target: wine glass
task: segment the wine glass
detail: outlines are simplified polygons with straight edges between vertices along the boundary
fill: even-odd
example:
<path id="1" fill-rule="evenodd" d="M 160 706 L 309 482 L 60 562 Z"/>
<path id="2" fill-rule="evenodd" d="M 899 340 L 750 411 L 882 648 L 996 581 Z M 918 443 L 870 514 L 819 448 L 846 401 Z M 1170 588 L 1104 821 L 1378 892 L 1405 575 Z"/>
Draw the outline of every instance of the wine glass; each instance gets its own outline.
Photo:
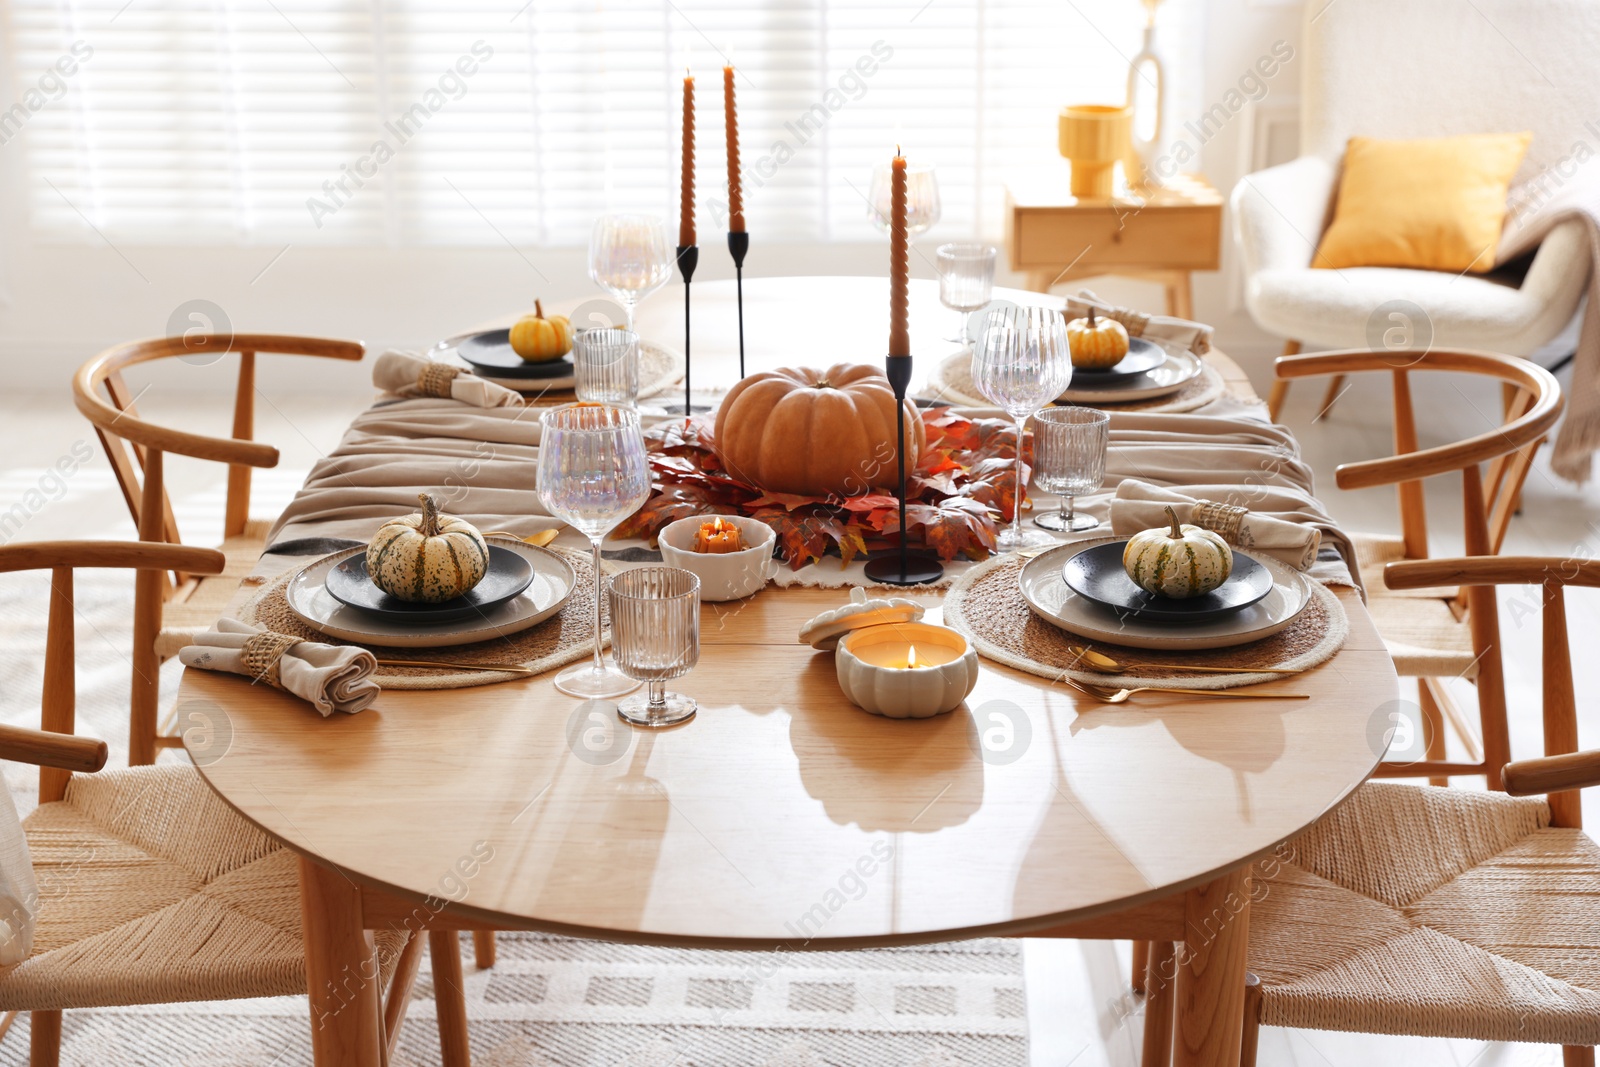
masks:
<path id="1" fill-rule="evenodd" d="M 563 692 L 585 698 L 619 697 L 636 689 L 639 683 L 605 662 L 601 625 L 604 591 L 601 546 L 604 536 L 648 500 L 651 484 L 647 454 L 637 414 L 626 408 L 604 404 L 581 403 L 554 408 L 542 414 L 537 481 L 539 497 L 548 511 L 590 538 L 594 567 L 594 643 L 592 663 L 573 665 L 555 676 L 556 687 Z"/>
<path id="2" fill-rule="evenodd" d="M 606 214 L 597 219 L 591 233 L 589 249 L 589 277 L 623 304 L 626 317 L 625 327 L 633 329 L 634 306 L 646 296 L 665 285 L 670 279 L 675 256 L 673 247 L 669 245 L 664 224 L 658 216 L 638 214 Z"/>
<path id="3" fill-rule="evenodd" d="M 1015 307 L 988 315 L 986 331 L 974 352 L 972 368 L 974 381 L 980 392 L 1014 419 L 1017 429 L 1016 488 L 1011 525 L 997 536 L 997 544 L 1005 552 L 1055 543 L 1053 537 L 1041 530 L 1023 530 L 1019 520 L 1026 487 L 1022 475 L 1025 421 L 1055 400 L 1068 387 L 1072 374 L 1064 317 L 1060 311 L 1041 307 Z"/>
<path id="4" fill-rule="evenodd" d="M 996 265 L 997 249 L 991 245 L 968 243 L 950 243 L 939 246 L 936 252 L 937 269 L 939 274 L 941 303 L 958 314 L 956 332 L 945 340 L 967 344 L 968 320 L 971 314 L 987 306 L 991 299 Z"/>
<path id="5" fill-rule="evenodd" d="M 907 209 L 906 225 L 908 240 L 924 232 L 940 220 L 942 209 L 936 174 L 932 165 L 908 163 L 906 167 Z M 892 167 L 887 164 L 881 164 L 874 168 L 869 193 L 869 216 L 880 230 L 886 233 L 890 230 L 890 217 L 892 210 Z"/>
<path id="6" fill-rule="evenodd" d="M 683 676 L 697 664 L 699 656 L 700 579 L 688 570 L 670 567 L 640 567 L 614 577 L 609 592 L 614 651 L 618 668 L 630 677 L 647 683 L 647 692 L 619 702 L 618 715 L 632 724 L 659 728 L 682 722 L 693 716 L 698 708 L 694 698 L 665 690 L 665 681 Z"/>
<path id="7" fill-rule="evenodd" d="M 1093 528 L 1100 523 L 1092 516 L 1076 514 L 1073 498 L 1098 491 L 1104 479 L 1109 432 L 1109 415 L 1104 411 L 1088 407 L 1068 406 L 1047 408 L 1034 415 L 1035 482 L 1045 491 L 1058 495 L 1060 502 L 1058 512 L 1035 515 L 1034 525 L 1053 531 L 1080 531 Z"/>

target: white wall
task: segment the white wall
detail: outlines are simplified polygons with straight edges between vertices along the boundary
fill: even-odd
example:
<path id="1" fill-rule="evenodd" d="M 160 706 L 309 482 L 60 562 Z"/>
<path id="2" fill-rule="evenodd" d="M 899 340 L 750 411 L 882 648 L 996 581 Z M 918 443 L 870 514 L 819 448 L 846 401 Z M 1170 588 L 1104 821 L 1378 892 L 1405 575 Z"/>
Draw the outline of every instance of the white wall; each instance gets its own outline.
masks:
<path id="1" fill-rule="evenodd" d="M 234 329 L 355 337 L 375 346 L 416 347 L 527 305 L 535 294 L 554 300 L 592 292 L 580 249 L 360 250 L 299 247 L 201 248 L 110 247 L 104 241 L 70 246 L 34 246 L 28 241 L 19 186 L 20 139 L 0 147 L 0 361 L 13 388 L 63 391 L 71 370 L 91 354 L 117 341 L 167 334 L 169 317 L 189 300 L 210 300 L 228 316 Z M 1278 39 L 1298 47 L 1299 5 L 1256 0 L 1206 0 L 1202 106 L 1218 102 Z M 1264 381 L 1279 343 L 1250 324 L 1225 271 L 1196 277 L 1197 315 L 1217 326 L 1219 345 L 1240 358 Z M 885 250 L 878 246 L 764 246 L 757 231 L 746 269 L 753 275 L 879 273 L 885 269 Z M 1243 171 L 1251 117 L 1247 107 L 1203 146 L 1200 167 L 1220 189 L 1228 190 Z M 291 387 L 364 389 L 366 372 L 360 367 L 315 367 L 306 360 L 280 360 L 266 371 L 265 382 Z M 222 376 L 180 366 L 162 377 L 174 387 L 220 388 Z M 1158 291 L 1132 283 L 1095 283 L 1103 295 L 1155 304 Z M 1268 84 L 1268 103 L 1298 92 L 1298 62 L 1291 62 Z M 707 250 L 698 278 L 731 276 L 727 257 Z M 914 274 L 933 276 L 925 259 L 913 256 Z M 936 240 L 955 236 L 933 232 L 926 243 L 927 259 Z M 1177 114 L 1178 124 L 1198 116 Z"/>

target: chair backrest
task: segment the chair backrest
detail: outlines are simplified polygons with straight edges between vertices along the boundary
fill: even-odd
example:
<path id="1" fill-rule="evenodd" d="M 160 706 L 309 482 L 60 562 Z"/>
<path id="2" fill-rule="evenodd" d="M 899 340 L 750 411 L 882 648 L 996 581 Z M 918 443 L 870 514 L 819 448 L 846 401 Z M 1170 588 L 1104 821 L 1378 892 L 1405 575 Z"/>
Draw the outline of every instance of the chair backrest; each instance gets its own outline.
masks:
<path id="1" fill-rule="evenodd" d="M 1550 557 L 1503 557 L 1456 558 L 1392 563 L 1385 568 L 1385 582 L 1393 589 L 1413 589 L 1458 584 L 1492 593 L 1495 585 L 1536 585 L 1542 589 L 1543 652 L 1542 659 L 1544 759 L 1508 764 L 1504 769 L 1506 791 L 1519 795 L 1555 787 L 1549 798 L 1554 826 L 1581 827 L 1581 805 L 1577 791 L 1569 786 L 1600 783 L 1600 753 L 1577 754 L 1577 717 L 1564 598 L 1565 586 L 1600 587 L 1600 561 Z"/>
<path id="2" fill-rule="evenodd" d="M 354 341 L 278 335 L 220 335 L 195 333 L 182 336 L 126 343 L 106 350 L 80 367 L 73 379 L 74 400 L 79 411 L 93 423 L 143 541 L 182 542 L 164 482 L 163 455 L 168 452 L 229 465 L 223 536 L 236 536 L 244 531 L 248 518 L 252 467 L 274 468 L 280 456 L 274 447 L 253 441 L 257 353 L 297 355 L 357 361 L 364 357 L 364 345 Z M 156 360 L 213 353 L 218 357 L 237 352 L 239 359 L 231 438 L 219 438 L 161 426 L 141 418 L 123 372 L 129 367 Z"/>
<path id="3" fill-rule="evenodd" d="M 44 569 L 52 570 L 51 599 L 48 616 L 40 726 L 48 734 L 72 735 L 75 728 L 75 652 L 73 578 L 76 568 L 114 568 L 206 574 L 220 574 L 226 561 L 222 553 L 212 549 L 140 542 L 60 541 L 0 545 L 0 573 Z M 92 754 L 80 746 L 32 739 L 33 750 L 48 758 L 42 759 L 39 796 L 41 804 L 61 799 L 73 769 L 95 769 L 104 762 L 104 745 L 99 741 L 99 761 L 91 768 L 86 761 Z M 33 731 L 0 729 L 0 757 L 19 758 L 5 755 L 7 742 L 24 743 L 23 754 Z M 155 595 L 157 591 L 140 582 L 137 597 Z M 135 603 L 136 616 L 142 605 Z"/>
<path id="4" fill-rule="evenodd" d="M 1342 490 L 1396 484 L 1407 559 L 1428 557 L 1427 524 L 1422 481 L 1430 477 L 1459 471 L 1463 480 L 1465 554 L 1474 556 L 1498 554 L 1538 444 L 1548 435 L 1564 404 L 1558 383 L 1548 371 L 1523 359 L 1485 352 L 1434 349 L 1420 354 L 1350 350 L 1278 358 L 1275 372 L 1280 379 L 1379 371 L 1391 374 L 1393 387 L 1395 456 L 1343 464 L 1336 469 L 1336 483 Z M 1411 381 L 1416 374 L 1432 372 L 1466 373 L 1490 378 L 1501 382 L 1505 399 L 1502 424 L 1455 443 L 1419 450 Z M 1468 403 L 1459 393 L 1449 403 L 1456 410 Z"/>
<path id="5" fill-rule="evenodd" d="M 1302 32 L 1302 152 L 1335 162 L 1342 157 L 1348 137 L 1413 138 L 1529 130 L 1535 135 L 1518 180 L 1530 177 L 1574 152 L 1575 143 L 1594 141 L 1588 126 L 1600 113 L 1600 80 L 1593 77 L 1595 3 L 1591 0 L 1313 0 L 1305 4 Z"/>

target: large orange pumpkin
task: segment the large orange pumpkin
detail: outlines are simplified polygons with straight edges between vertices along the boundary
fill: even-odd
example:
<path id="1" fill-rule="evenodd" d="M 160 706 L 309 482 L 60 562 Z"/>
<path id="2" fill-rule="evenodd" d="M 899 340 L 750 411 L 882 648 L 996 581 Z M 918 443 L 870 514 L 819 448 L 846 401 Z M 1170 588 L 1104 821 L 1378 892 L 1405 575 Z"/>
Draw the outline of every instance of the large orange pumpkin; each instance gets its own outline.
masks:
<path id="1" fill-rule="evenodd" d="M 764 490 L 818 496 L 853 496 L 896 485 L 895 397 L 883 372 L 869 365 L 837 364 L 825 370 L 801 367 L 751 374 L 732 387 L 717 413 L 714 431 L 716 451 L 724 466 L 735 476 Z M 925 440 L 922 422 L 913 404 L 906 402 L 905 460 L 908 474 L 914 469 Z"/>

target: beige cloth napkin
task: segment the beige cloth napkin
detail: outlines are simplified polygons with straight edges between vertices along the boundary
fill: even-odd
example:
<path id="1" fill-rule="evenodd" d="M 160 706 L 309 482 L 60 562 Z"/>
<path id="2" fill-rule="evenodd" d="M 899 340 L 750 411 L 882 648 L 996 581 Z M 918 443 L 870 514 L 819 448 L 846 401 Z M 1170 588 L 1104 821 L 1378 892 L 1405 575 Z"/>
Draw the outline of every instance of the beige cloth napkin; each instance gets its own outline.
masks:
<path id="1" fill-rule="evenodd" d="M 240 674 L 284 690 L 309 702 L 325 717 L 336 711 L 355 714 L 374 702 L 382 690 L 370 677 L 378 665 L 372 652 L 355 646 L 336 646 L 296 639 L 224 616 L 192 644 L 180 650 L 180 661 L 186 666 Z"/>
<path id="2" fill-rule="evenodd" d="M 438 397 L 452 399 L 481 408 L 491 408 L 522 405 L 524 401 L 519 393 L 476 376 L 464 368 L 436 361 L 406 351 L 388 350 L 378 357 L 373 366 L 373 384 L 384 391 L 404 397 Z"/>
<path id="3" fill-rule="evenodd" d="M 1065 312 L 1069 320 L 1086 316 L 1089 308 L 1093 306 L 1097 314 L 1120 321 L 1132 336 L 1168 341 L 1188 349 L 1201 356 L 1210 350 L 1212 327 L 1200 323 L 1169 316 L 1148 315 L 1133 309 L 1113 305 L 1099 298 L 1091 291 L 1085 289 L 1067 297 Z"/>
<path id="4" fill-rule="evenodd" d="M 1171 506 L 1180 522 L 1220 531 L 1230 543 L 1239 547 L 1259 550 L 1303 571 L 1316 562 L 1322 538 L 1320 530 L 1314 527 L 1257 513 L 1237 505 L 1206 501 L 1135 479 L 1127 479 L 1120 484 L 1109 509 L 1113 532 L 1119 536 L 1129 536 L 1140 531 L 1167 525 L 1166 507 Z"/>

